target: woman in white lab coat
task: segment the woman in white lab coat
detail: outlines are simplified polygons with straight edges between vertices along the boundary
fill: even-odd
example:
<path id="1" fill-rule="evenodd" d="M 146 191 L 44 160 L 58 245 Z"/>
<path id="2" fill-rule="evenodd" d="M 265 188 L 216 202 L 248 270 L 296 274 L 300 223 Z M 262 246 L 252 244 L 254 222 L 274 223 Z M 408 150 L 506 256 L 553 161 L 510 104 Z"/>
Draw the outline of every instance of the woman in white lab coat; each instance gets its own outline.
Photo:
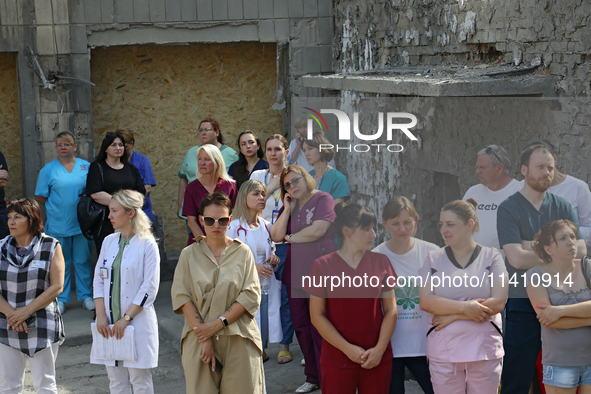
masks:
<path id="1" fill-rule="evenodd" d="M 94 295 L 97 315 L 96 322 L 98 333 L 104 337 L 115 336 L 118 340 L 123 337 L 124 329 L 129 325 L 133 326 L 136 351 L 136 361 L 107 360 L 97 359 L 91 355 L 91 363 L 107 365 L 111 394 L 131 392 L 132 386 L 134 394 L 154 394 L 151 369 L 157 366 L 158 356 L 158 325 L 153 303 L 159 288 L 159 265 L 160 261 L 158 248 L 150 228 L 150 221 L 142 210 L 144 198 L 140 193 L 132 190 L 122 190 L 115 193 L 109 206 L 109 219 L 117 232 L 106 237 L 103 243 L 97 263 L 94 278 Z"/>
<path id="2" fill-rule="evenodd" d="M 260 281 L 268 280 L 268 294 L 264 292 L 263 286 L 261 285 L 262 294 L 260 307 L 256 314 L 255 319 L 260 330 L 264 349 L 267 347 L 268 343 L 279 343 L 283 338 L 280 315 L 281 293 L 281 284 L 275 277 L 273 269 L 278 265 L 280 260 L 274 253 L 275 248 L 270 236 L 269 231 L 271 224 L 261 217 L 261 213 L 266 207 L 266 186 L 258 180 L 248 180 L 242 184 L 237 197 L 233 214 L 234 218 L 228 227 L 227 234 L 228 238 L 236 238 L 245 243 L 250 248 L 254 258 Z M 263 362 L 268 360 L 269 356 L 263 351 Z"/>

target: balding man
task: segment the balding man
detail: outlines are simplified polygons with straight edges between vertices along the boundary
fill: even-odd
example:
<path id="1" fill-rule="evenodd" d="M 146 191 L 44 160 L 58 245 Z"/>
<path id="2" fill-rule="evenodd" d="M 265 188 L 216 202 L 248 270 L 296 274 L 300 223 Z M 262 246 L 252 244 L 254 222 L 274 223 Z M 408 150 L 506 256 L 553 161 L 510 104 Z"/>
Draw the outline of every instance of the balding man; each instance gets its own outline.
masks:
<path id="1" fill-rule="evenodd" d="M 478 244 L 490 247 L 494 247 L 501 250 L 498 238 L 497 229 L 497 210 L 500 204 L 508 197 L 520 190 L 519 182 L 509 176 L 507 169 L 512 165 L 505 149 L 497 145 L 489 145 L 477 153 L 476 173 L 478 176 L 480 183 L 469 188 L 462 200 L 473 198 L 478 202 L 477 211 L 481 227 L 480 233 L 474 233 L 474 239 Z"/>

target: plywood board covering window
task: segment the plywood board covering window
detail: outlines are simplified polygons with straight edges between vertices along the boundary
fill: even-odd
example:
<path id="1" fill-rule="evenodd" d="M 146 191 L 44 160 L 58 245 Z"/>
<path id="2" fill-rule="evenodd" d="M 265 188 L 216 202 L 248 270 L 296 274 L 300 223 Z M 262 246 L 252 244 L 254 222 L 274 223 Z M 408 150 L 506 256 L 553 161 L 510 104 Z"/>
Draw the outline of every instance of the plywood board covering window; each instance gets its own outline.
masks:
<path id="1" fill-rule="evenodd" d="M 236 149 L 236 137 L 244 129 L 256 130 L 263 140 L 272 133 L 281 132 L 281 114 L 272 109 L 276 84 L 276 45 L 257 43 L 229 43 L 225 44 L 199 44 L 172 46 L 130 46 L 93 49 L 91 55 L 91 79 L 97 86 L 92 88 L 94 147 L 99 148 L 105 133 L 120 128 L 130 128 L 136 135 L 135 151 L 148 156 L 151 160 L 158 186 L 152 190 L 153 209 L 164 217 L 167 250 L 180 250 L 186 245 L 187 237 L 185 223 L 176 217 L 178 181 L 177 173 L 186 151 L 199 143 L 197 131 L 198 120 L 211 116 L 218 120 L 227 145 Z"/>
<path id="2" fill-rule="evenodd" d="M 16 53 L 4 52 L 0 54 L 0 150 L 6 158 L 10 174 L 10 180 L 5 190 L 5 199 L 10 200 L 23 197 L 22 180 L 21 154 L 19 124 L 17 70 L 16 61 Z"/>

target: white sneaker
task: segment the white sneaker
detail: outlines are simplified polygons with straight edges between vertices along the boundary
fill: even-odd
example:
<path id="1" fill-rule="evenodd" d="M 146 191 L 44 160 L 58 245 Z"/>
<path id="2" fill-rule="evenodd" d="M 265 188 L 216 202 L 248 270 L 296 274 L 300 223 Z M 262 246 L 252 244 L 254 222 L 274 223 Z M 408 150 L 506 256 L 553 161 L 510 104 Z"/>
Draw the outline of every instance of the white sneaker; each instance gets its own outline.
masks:
<path id="1" fill-rule="evenodd" d="M 58 306 L 60 313 L 61 314 L 63 315 L 65 313 L 66 309 L 66 307 L 64 303 L 62 302 L 58 302 Z"/>
<path id="2" fill-rule="evenodd" d="M 95 304 L 94 300 L 90 297 L 89 297 L 84 300 L 83 307 L 89 311 L 94 311 L 95 309 Z"/>
<path id="3" fill-rule="evenodd" d="M 296 389 L 295 393 L 308 393 L 319 388 L 320 387 L 316 384 L 314 384 L 307 382 L 304 383 L 304 384 L 297 389 Z"/>
<path id="4" fill-rule="evenodd" d="M 304 366 L 306 365 L 305 360 L 306 359 L 302 359 L 301 361 L 301 365 Z"/>

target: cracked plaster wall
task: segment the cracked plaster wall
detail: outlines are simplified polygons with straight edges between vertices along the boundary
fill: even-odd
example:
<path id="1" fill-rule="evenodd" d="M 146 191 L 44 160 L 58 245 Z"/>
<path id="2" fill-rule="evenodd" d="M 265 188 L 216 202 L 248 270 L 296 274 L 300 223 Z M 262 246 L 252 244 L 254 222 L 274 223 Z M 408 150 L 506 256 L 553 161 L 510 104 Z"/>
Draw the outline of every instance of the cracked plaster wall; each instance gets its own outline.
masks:
<path id="1" fill-rule="evenodd" d="M 345 153 L 338 155 L 337 166 L 347 175 L 353 196 L 352 200 L 367 204 L 380 215 L 383 205 L 392 195 L 401 194 L 413 199 L 422 218 L 417 235 L 441 244 L 437 228 L 439 209 L 448 201 L 462 197 L 467 188 L 479 181 L 474 173 L 477 150 L 495 142 L 507 149 L 514 164 L 510 174 L 520 179 L 518 157 L 524 146 L 533 139 L 547 139 L 558 148 L 558 168 L 564 173 L 575 176 L 587 182 L 591 181 L 588 169 L 591 165 L 590 101 L 591 59 L 591 3 L 579 0 L 552 1 L 517 0 L 455 1 L 413 0 L 370 1 L 366 2 L 335 0 L 333 6 L 335 33 L 333 41 L 333 68 L 339 73 L 395 68 L 399 66 L 446 65 L 454 67 L 492 67 L 507 65 L 523 67 L 537 64 L 536 76 L 556 76 L 555 95 L 564 98 L 573 98 L 539 115 L 524 108 L 522 116 L 509 123 L 503 114 L 494 111 L 488 102 L 471 99 L 469 106 L 453 99 L 443 103 L 449 114 L 439 118 L 435 124 L 420 124 L 414 129 L 420 137 L 420 143 L 406 143 L 405 150 L 396 157 L 376 155 L 365 161 L 354 160 Z M 369 93 L 342 91 L 339 96 L 346 103 L 340 108 L 352 111 L 359 108 L 349 103 L 363 97 L 380 97 Z M 418 105 L 408 105 L 408 112 L 424 113 L 430 107 L 428 99 L 423 98 Z M 368 174 L 376 174 L 373 189 L 367 182 Z M 379 241 L 385 236 L 383 229 L 379 226 Z"/>

